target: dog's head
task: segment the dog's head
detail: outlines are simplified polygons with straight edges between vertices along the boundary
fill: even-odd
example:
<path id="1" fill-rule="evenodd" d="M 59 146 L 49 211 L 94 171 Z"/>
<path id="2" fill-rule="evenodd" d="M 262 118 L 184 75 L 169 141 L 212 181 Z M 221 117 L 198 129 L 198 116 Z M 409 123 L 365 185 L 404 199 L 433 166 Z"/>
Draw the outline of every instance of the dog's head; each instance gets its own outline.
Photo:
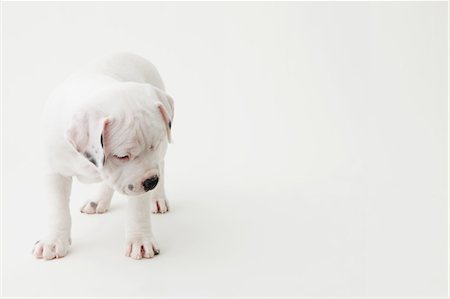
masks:
<path id="1" fill-rule="evenodd" d="M 92 106 L 82 109 L 73 118 L 65 135 L 67 140 L 75 150 L 96 167 L 101 176 L 114 190 L 127 195 L 138 195 L 153 189 L 157 186 L 159 180 L 160 166 L 171 138 L 171 129 L 174 112 L 174 104 L 172 98 L 163 91 L 147 84 L 135 84 L 127 83 L 125 88 L 105 92 L 95 97 L 103 97 L 98 106 Z"/>

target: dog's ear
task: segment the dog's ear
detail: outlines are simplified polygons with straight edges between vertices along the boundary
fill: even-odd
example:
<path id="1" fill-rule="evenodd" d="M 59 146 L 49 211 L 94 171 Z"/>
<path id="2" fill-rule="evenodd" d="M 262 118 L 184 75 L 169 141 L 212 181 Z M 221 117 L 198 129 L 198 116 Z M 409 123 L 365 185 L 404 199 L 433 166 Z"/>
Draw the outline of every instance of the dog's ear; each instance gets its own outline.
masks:
<path id="1" fill-rule="evenodd" d="M 171 131 L 174 115 L 174 102 L 172 98 L 168 94 L 163 91 L 159 89 L 156 89 L 158 97 L 157 106 L 165 125 L 168 138 L 169 142 L 171 142 L 172 141 L 171 136 Z"/>
<path id="2" fill-rule="evenodd" d="M 94 112 L 83 111 L 73 116 L 68 128 L 65 133 L 65 138 L 74 148 L 78 152 L 97 167 L 102 168 L 104 164 L 107 153 L 105 149 L 105 142 L 107 138 L 106 133 L 109 122 L 108 118 Z"/>

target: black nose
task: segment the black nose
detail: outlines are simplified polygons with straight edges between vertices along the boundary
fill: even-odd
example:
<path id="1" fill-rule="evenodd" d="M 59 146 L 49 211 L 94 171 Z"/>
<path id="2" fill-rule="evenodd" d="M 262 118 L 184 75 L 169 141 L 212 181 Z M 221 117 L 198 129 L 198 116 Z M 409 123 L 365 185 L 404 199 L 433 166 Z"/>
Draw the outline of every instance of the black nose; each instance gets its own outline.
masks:
<path id="1" fill-rule="evenodd" d="M 158 176 L 154 176 L 150 178 L 145 180 L 142 184 L 146 192 L 155 188 L 157 184 L 159 179 Z"/>

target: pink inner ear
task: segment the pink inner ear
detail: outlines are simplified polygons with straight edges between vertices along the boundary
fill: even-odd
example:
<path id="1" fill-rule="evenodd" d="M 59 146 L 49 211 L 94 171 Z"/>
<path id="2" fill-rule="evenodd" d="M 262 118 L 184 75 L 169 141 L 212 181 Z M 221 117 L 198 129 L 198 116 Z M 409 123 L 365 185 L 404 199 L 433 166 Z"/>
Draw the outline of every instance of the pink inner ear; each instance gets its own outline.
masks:
<path id="1" fill-rule="evenodd" d="M 165 124 L 166 130 L 168 137 L 169 142 L 171 142 L 171 122 L 164 107 L 162 103 L 159 103 L 158 106 L 158 108 L 163 118 Z"/>
<path id="2" fill-rule="evenodd" d="M 110 119 L 106 118 L 105 118 L 102 120 L 103 124 L 103 128 L 102 132 L 103 140 L 103 146 L 104 156 L 106 157 L 109 153 L 109 135 Z"/>

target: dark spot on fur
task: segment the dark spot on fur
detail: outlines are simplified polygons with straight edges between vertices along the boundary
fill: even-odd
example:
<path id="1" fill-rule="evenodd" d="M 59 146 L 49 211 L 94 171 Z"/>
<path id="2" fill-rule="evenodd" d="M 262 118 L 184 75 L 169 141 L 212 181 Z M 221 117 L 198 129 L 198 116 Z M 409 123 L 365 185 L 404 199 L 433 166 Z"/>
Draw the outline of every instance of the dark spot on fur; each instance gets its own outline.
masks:
<path id="1" fill-rule="evenodd" d="M 91 202 L 89 203 L 90 207 L 95 208 L 97 207 L 97 203 L 93 202 Z"/>
<path id="2" fill-rule="evenodd" d="M 92 158 L 88 160 L 95 165 L 96 167 L 97 165 L 97 161 L 96 163 L 95 159 Z"/>
<path id="3" fill-rule="evenodd" d="M 169 127 L 171 130 L 172 123 L 173 122 L 169 121 Z"/>
<path id="4" fill-rule="evenodd" d="M 130 185 L 129 183 L 128 188 L 131 192 L 134 188 L 135 187 L 131 184 Z"/>
<path id="5" fill-rule="evenodd" d="M 97 166 L 97 162 L 96 161 L 93 157 L 89 152 L 85 152 L 84 155 L 88 160 L 96 166 Z"/>
<path id="6" fill-rule="evenodd" d="M 101 141 L 100 139 L 102 149 L 103 147 L 103 135 L 101 135 Z"/>

